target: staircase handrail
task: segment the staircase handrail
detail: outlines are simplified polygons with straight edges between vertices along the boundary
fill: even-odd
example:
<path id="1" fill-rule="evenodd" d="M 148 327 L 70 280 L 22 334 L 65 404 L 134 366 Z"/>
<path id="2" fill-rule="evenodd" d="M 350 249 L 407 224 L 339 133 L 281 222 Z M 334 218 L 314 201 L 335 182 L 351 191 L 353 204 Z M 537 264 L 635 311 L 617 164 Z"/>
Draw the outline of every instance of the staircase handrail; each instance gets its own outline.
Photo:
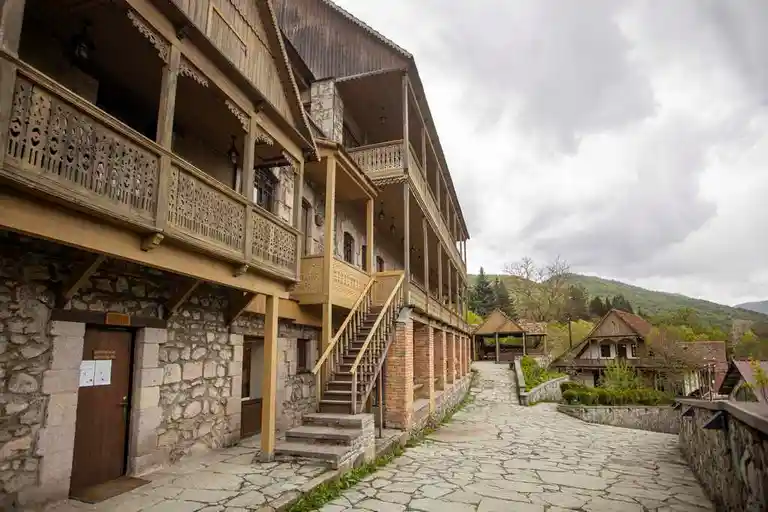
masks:
<path id="1" fill-rule="evenodd" d="M 371 275 L 371 277 L 361 293 L 352 307 L 349 313 L 332 339 L 328 346 L 323 353 L 312 370 L 313 375 L 317 375 L 319 371 L 332 352 L 339 339 L 348 325 L 357 313 L 360 306 L 372 287 L 375 281 L 375 277 Z"/>
<path id="2" fill-rule="evenodd" d="M 389 306 L 401 287 L 405 277 L 405 273 L 403 271 L 395 284 L 395 285 L 383 305 L 379 314 L 368 335 L 351 368 L 350 372 L 353 376 L 356 374 L 357 368 L 372 338 L 379 326 Z"/>

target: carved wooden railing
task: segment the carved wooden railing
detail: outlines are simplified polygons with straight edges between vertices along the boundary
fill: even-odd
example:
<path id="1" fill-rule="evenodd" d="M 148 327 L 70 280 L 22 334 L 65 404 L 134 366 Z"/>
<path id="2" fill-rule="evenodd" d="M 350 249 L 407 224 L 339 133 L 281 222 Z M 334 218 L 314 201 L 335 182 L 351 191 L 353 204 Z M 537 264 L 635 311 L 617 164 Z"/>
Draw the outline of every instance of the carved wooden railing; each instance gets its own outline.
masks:
<path id="1" fill-rule="evenodd" d="M 368 398 L 375 384 L 390 345 L 394 339 L 397 319 L 404 302 L 403 284 L 405 277 L 404 273 L 398 277 L 387 298 L 381 306 L 381 310 L 354 362 L 350 371 L 352 376 L 351 411 L 353 415 L 359 412 L 358 404 L 364 404 Z"/>
<path id="2" fill-rule="evenodd" d="M 4 165 L 0 173 L 10 179 L 98 215 L 118 219 L 145 232 L 158 232 L 240 263 L 248 262 L 289 278 L 296 278 L 299 232 L 270 213 L 263 210 L 212 177 L 124 124 L 59 84 L 30 65 L 8 54 L 3 54 L 3 58 L 10 59 L 18 68 L 9 120 Z M 159 205 L 161 182 L 167 185 L 167 204 Z M 161 171 L 161 157 L 167 157 L 171 163 L 164 175 Z M 251 248 L 245 248 L 249 228 L 252 236 Z"/>
<path id="3" fill-rule="evenodd" d="M 369 282 L 371 278 L 369 274 L 361 269 L 350 264 L 338 258 L 334 258 L 332 266 L 332 291 L 331 296 L 334 304 L 344 307 L 351 307 Z"/>
<path id="4" fill-rule="evenodd" d="M 402 153 L 403 145 L 403 140 L 397 141 L 389 141 L 382 143 L 358 147 L 347 150 L 351 157 L 362 171 L 366 172 L 373 172 L 398 169 L 403 169 L 403 157 Z"/>
<path id="5" fill-rule="evenodd" d="M 412 278 L 410 280 L 409 295 L 408 300 L 409 304 L 423 311 L 427 311 L 427 295 L 424 289 L 420 283 L 419 283 Z"/>
<path id="6" fill-rule="evenodd" d="M 368 282 L 351 308 L 347 316 L 317 362 L 312 371 L 315 376 L 318 401 L 320 400 L 324 384 L 334 375 L 336 374 L 344 356 L 348 353 L 364 321 L 374 304 L 374 297 L 373 293 L 375 278 L 371 278 Z"/>

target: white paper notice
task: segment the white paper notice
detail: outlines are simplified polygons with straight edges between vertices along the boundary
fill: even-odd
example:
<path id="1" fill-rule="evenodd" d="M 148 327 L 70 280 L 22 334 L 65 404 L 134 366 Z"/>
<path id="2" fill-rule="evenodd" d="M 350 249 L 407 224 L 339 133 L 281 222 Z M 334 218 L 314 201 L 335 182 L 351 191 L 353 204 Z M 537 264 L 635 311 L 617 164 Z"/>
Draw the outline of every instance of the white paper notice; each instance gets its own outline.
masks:
<path id="1" fill-rule="evenodd" d="M 80 372 L 79 387 L 90 387 L 94 385 L 95 367 L 96 361 L 90 360 L 82 360 L 80 367 Z"/>
<path id="2" fill-rule="evenodd" d="M 112 360 L 95 360 L 95 371 L 94 384 L 95 386 L 108 385 L 111 383 L 111 372 Z"/>

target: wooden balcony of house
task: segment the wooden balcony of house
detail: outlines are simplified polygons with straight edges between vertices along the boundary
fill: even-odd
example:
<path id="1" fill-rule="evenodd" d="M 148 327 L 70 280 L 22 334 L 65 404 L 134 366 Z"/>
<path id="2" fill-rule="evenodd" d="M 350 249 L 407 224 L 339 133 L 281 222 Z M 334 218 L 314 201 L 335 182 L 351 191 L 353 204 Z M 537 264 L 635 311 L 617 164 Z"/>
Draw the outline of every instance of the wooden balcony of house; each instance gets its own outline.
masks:
<path id="1" fill-rule="evenodd" d="M 332 304 L 349 310 L 354 304 L 371 278 L 371 274 L 355 266 L 348 263 L 337 257 L 333 257 L 331 265 L 331 290 Z M 291 293 L 291 297 L 300 303 L 307 305 L 324 303 L 325 299 L 324 286 L 323 255 L 304 256 L 301 260 L 300 280 Z"/>
<path id="2" fill-rule="evenodd" d="M 168 149 L 151 140 L 19 59 L 6 55 L 18 67 L 3 164 L 0 173 L 2 177 L 34 194 L 146 235 L 148 241 L 166 239 L 229 261 L 237 267 L 254 267 L 274 276 L 295 281 L 298 277 L 299 231 Z"/>
<path id="3" fill-rule="evenodd" d="M 422 210 L 428 217 L 432 226 L 439 237 L 447 253 L 454 263 L 456 267 L 466 274 L 466 268 L 462 255 L 457 246 L 457 240 L 449 226 L 445 216 L 440 210 L 435 196 L 426 179 L 425 175 L 412 144 L 408 144 L 409 151 L 404 155 L 404 145 L 403 140 L 396 140 L 387 142 L 359 147 L 348 150 L 349 154 L 358 166 L 376 183 L 386 182 L 394 177 L 401 176 L 407 167 L 411 188 Z"/>
<path id="4" fill-rule="evenodd" d="M 409 298 L 408 303 L 414 307 L 417 311 L 429 317 L 448 325 L 464 331 L 468 331 L 468 327 L 460 311 L 453 304 L 449 303 L 445 304 L 438 300 L 433 293 L 427 293 L 423 284 L 412 277 L 409 284 Z"/>

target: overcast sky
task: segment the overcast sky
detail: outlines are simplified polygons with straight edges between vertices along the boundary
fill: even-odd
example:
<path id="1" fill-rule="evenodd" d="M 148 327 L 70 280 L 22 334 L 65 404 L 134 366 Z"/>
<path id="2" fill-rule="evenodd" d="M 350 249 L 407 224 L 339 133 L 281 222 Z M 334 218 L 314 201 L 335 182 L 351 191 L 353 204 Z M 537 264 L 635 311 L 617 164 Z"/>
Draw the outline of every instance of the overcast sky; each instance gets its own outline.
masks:
<path id="1" fill-rule="evenodd" d="M 768 298 L 768 13 L 763 0 L 625 0 L 387 0 L 337 0 L 340 5 L 412 53 L 416 59 L 472 238 L 468 248 L 470 271 L 500 272 L 505 264 L 529 255 L 542 262 L 561 254 L 576 271 L 729 304 Z"/>

